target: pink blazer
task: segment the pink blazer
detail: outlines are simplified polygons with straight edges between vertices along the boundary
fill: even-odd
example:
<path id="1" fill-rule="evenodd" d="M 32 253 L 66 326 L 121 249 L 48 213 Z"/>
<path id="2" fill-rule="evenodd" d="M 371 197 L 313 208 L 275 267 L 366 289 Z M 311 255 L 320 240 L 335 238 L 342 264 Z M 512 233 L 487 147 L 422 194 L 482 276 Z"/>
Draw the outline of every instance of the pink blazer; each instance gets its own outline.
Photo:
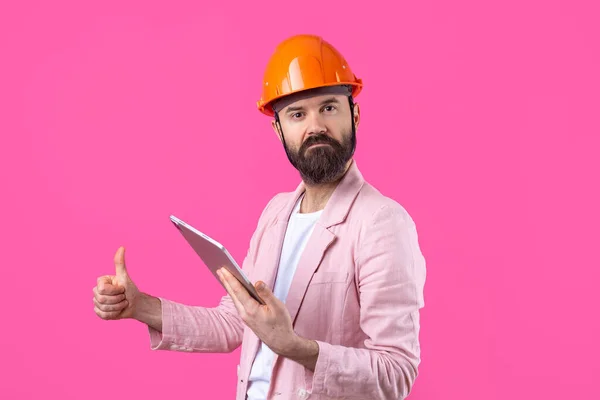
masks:
<path id="1" fill-rule="evenodd" d="M 417 376 L 420 362 L 419 323 L 419 309 L 424 306 L 423 292 L 426 275 L 425 260 L 420 250 L 415 224 L 405 209 L 395 201 L 386 197 L 365 181 L 354 162 L 334 192 L 315 227 L 298 265 L 286 302 L 296 333 L 319 344 L 319 356 L 314 373 L 292 360 L 275 356 L 269 399 L 403 399 L 409 394 Z M 242 345 L 237 384 L 237 400 L 245 399 L 251 366 L 259 346 L 259 338 L 241 321 L 229 296 L 224 296 L 216 308 L 207 308 L 179 304 L 162 298 L 163 333 L 150 329 L 151 348 L 192 352 L 230 352 Z M 242 268 L 252 281 L 262 280 L 273 288 L 288 218 L 304 188 L 302 182 L 295 191 L 276 195 L 267 205 L 260 217 Z"/>

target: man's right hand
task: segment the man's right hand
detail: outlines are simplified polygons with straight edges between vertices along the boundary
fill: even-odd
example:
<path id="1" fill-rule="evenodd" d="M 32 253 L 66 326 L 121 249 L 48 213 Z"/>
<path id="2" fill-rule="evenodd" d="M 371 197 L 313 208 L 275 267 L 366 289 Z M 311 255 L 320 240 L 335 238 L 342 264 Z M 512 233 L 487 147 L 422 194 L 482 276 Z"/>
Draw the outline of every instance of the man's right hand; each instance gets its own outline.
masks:
<path id="1" fill-rule="evenodd" d="M 125 259 L 124 255 L 125 251 L 124 247 L 120 247 L 116 253 L 114 259 L 116 275 L 107 275 L 99 277 L 96 285 L 93 290 L 94 296 L 94 312 L 101 318 L 107 320 L 113 320 L 129 318 L 133 318 L 140 299 L 141 295 L 137 287 L 130 278 L 126 270 Z"/>

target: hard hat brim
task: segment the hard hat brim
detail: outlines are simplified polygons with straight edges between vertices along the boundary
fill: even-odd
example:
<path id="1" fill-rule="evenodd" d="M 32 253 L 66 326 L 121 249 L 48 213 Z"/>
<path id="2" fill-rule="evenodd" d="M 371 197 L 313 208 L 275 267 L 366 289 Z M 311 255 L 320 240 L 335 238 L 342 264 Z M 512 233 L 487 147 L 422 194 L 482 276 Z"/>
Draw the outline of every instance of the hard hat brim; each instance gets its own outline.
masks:
<path id="1" fill-rule="evenodd" d="M 257 106 L 260 112 L 271 117 L 275 115 L 275 110 L 273 109 L 273 105 L 282 99 L 298 95 L 306 94 L 306 97 L 311 97 L 310 93 L 316 89 L 318 89 L 336 86 L 351 86 L 352 88 L 350 95 L 355 99 L 362 90 L 362 80 L 357 77 L 356 81 L 350 82 L 335 82 L 321 85 L 316 87 L 306 88 L 279 95 L 274 97 L 268 101 L 258 101 Z M 314 94 L 317 95 L 318 91 Z"/>

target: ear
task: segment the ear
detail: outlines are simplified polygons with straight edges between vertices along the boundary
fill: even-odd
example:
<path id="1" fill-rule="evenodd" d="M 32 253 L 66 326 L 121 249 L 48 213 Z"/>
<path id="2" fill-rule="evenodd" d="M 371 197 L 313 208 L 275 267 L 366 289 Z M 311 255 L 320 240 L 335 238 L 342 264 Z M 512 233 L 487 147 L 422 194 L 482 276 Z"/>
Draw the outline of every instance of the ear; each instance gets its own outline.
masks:
<path id="1" fill-rule="evenodd" d="M 272 127 L 274 131 L 278 137 L 281 142 L 283 142 L 282 137 L 281 130 L 280 130 L 278 125 L 276 119 L 273 119 L 272 122 Z"/>
<path id="2" fill-rule="evenodd" d="M 357 128 L 358 128 L 360 121 L 360 107 L 358 103 L 355 103 L 354 106 L 353 113 L 353 117 L 356 129 Z"/>

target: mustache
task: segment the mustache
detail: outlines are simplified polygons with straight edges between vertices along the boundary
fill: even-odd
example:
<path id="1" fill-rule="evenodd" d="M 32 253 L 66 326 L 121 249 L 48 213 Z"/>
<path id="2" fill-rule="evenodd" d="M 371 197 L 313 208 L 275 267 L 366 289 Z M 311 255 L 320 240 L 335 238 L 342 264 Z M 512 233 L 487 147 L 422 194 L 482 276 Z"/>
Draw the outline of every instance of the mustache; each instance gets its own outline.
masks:
<path id="1" fill-rule="evenodd" d="M 300 152 L 303 152 L 309 147 L 316 144 L 328 144 L 334 147 L 339 144 L 336 140 L 326 135 L 314 135 L 316 136 L 311 136 L 305 140 L 300 149 Z"/>

